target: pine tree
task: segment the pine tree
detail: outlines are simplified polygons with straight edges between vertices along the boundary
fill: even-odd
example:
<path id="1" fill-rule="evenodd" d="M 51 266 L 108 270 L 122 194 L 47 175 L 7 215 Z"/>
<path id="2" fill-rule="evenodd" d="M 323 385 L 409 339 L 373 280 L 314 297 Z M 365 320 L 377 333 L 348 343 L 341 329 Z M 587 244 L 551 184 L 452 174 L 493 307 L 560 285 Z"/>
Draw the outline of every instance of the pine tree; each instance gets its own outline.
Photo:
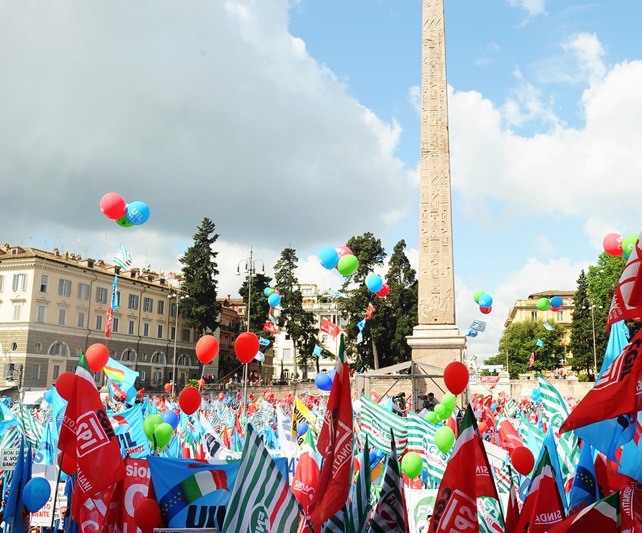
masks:
<path id="1" fill-rule="evenodd" d="M 571 363 L 573 370 L 583 372 L 590 376 L 594 379 L 593 328 L 591 313 L 595 313 L 595 308 L 591 310 L 591 305 L 595 305 L 595 301 L 590 300 L 588 279 L 583 269 L 577 281 L 577 288 L 573 299 L 574 309 L 572 316 L 572 320 L 569 349 L 572 355 Z"/>

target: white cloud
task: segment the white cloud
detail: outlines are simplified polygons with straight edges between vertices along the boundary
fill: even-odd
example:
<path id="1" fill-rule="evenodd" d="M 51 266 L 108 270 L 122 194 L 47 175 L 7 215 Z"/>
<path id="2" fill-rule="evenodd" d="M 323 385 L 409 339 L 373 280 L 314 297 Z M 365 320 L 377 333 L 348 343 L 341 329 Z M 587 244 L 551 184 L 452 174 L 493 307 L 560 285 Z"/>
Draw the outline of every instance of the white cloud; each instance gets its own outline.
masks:
<path id="1" fill-rule="evenodd" d="M 563 50 L 570 52 L 576 57 L 581 72 L 583 72 L 590 82 L 593 83 L 600 81 L 604 76 L 606 72 L 606 67 L 603 61 L 605 51 L 601 43 L 595 34 L 583 33 L 578 33 L 567 40 L 562 46 Z"/>
<path id="2" fill-rule="evenodd" d="M 545 6 L 546 0 L 508 0 L 508 4 L 513 7 L 517 7 L 522 9 L 526 11 L 529 16 L 532 17 L 546 13 Z"/>

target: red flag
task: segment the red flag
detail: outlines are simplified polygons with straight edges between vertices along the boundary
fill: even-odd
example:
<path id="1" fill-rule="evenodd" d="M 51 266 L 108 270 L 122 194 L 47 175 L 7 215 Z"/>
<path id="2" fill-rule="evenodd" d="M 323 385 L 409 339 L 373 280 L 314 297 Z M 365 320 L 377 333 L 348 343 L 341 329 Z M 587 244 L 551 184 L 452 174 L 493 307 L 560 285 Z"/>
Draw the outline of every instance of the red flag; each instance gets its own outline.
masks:
<path id="1" fill-rule="evenodd" d="M 501 447 L 510 453 L 516 448 L 523 445 L 523 442 L 517 431 L 508 419 L 501 419 L 498 426 L 498 431 Z"/>
<path id="2" fill-rule="evenodd" d="M 534 353 L 533 352 L 530 354 L 528 367 L 531 368 L 533 367 L 535 359 Z"/>
<path id="3" fill-rule="evenodd" d="M 603 533 L 615 533 L 621 531 L 633 531 L 636 529 L 625 529 L 624 524 L 620 530 L 620 497 L 619 493 L 614 493 L 606 498 L 598 501 L 583 509 L 578 513 L 567 518 L 567 519 L 548 530 L 548 533 L 584 533 L 588 531 L 593 531 Z"/>
<path id="4" fill-rule="evenodd" d="M 560 429 L 562 433 L 600 421 L 631 413 L 635 416 L 636 411 L 642 410 L 642 389 L 639 385 L 642 374 L 642 357 L 639 357 L 639 351 L 642 344 L 642 329 L 616 358 L 592 388 L 566 419 Z"/>
<path id="5" fill-rule="evenodd" d="M 271 333 L 275 335 L 277 334 L 277 329 L 275 324 L 271 321 L 266 321 L 263 328 L 264 331 Z"/>
<path id="6" fill-rule="evenodd" d="M 305 440 L 301 450 L 300 457 L 292 481 L 291 487 L 294 495 L 301 505 L 306 516 L 308 515 L 311 502 L 318 485 L 320 472 L 316 457 L 316 452 L 311 432 L 309 430 L 305 436 Z"/>
<path id="7" fill-rule="evenodd" d="M 365 320 L 370 320 L 372 315 L 375 311 L 375 310 L 374 306 L 370 303 L 369 302 L 366 312 Z"/>
<path id="8" fill-rule="evenodd" d="M 315 531 L 321 531 L 322 524 L 340 510 L 347 501 L 351 485 L 351 469 L 353 458 L 353 416 L 348 364 L 346 358 L 344 337 L 341 335 L 339 353 L 336 365 L 336 374 L 331 390 L 323 423 L 317 445 L 323 461 L 319 482 L 310 506 L 310 522 L 313 526 Z"/>
<path id="9" fill-rule="evenodd" d="M 439 488 L 433 514 L 430 521 L 429 531 L 438 533 L 456 531 L 463 533 L 479 533 L 479 527 L 476 497 L 487 496 L 498 499 L 496 488 L 491 469 L 476 423 L 474 413 L 469 403 L 460 427 L 460 434 L 456 441 L 453 453 L 448 463 Z"/>
<path id="10" fill-rule="evenodd" d="M 533 476 L 528 495 L 525 501 L 515 529 L 516 532 L 545 533 L 557 524 L 564 520 L 564 507 L 562 503 L 554 473 L 547 450 L 545 447 L 544 452 Z"/>
<path id="11" fill-rule="evenodd" d="M 622 273 L 618 284 L 614 293 L 607 320 L 607 328 L 610 328 L 612 324 L 618 321 L 626 319 L 639 319 L 642 314 L 642 269 L 640 269 L 640 263 L 642 259 L 642 251 L 640 248 L 640 240 L 638 239 L 633 249 Z"/>
<path id="12" fill-rule="evenodd" d="M 517 520 L 520 512 L 519 508 L 519 504 L 517 496 L 517 489 L 514 483 L 511 483 L 511 488 L 510 488 L 505 520 L 505 533 L 516 533 Z M 512 476 L 510 476 L 511 480 Z"/>
<path id="13" fill-rule="evenodd" d="M 642 488 L 634 481 L 620 492 L 621 522 L 621 531 L 625 532 L 638 532 L 642 531 Z M 588 528 L 583 531 L 589 531 Z"/>
<path id="14" fill-rule="evenodd" d="M 327 333 L 334 338 L 338 335 L 341 331 L 339 327 L 329 320 L 324 318 L 321 322 L 319 329 L 322 331 Z"/>
<path id="15" fill-rule="evenodd" d="M 111 306 L 110 305 L 107 312 L 107 316 L 105 328 L 105 336 L 109 338 L 111 334 L 112 330 L 113 318 L 113 310 Z"/>
<path id="16" fill-rule="evenodd" d="M 62 423 L 58 446 L 60 450 L 74 458 L 78 464 L 77 491 L 73 494 L 79 498 L 78 507 L 82 507 L 87 499 L 96 495 L 125 477 L 125 470 L 118 440 L 115 435 L 110 421 L 102 403 L 92 375 L 85 367 L 85 357 L 82 353 L 76 372 L 76 377 Z"/>

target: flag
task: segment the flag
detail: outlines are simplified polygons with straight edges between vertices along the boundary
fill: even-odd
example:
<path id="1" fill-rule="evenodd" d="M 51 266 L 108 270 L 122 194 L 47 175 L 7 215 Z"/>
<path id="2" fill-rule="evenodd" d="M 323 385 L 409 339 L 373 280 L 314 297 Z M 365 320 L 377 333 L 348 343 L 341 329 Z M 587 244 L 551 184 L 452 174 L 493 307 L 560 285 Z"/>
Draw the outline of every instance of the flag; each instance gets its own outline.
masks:
<path id="1" fill-rule="evenodd" d="M 524 444 L 517 431 L 508 419 L 504 418 L 499 421 L 498 428 L 498 434 L 501 447 L 505 450 L 510 453 L 516 448 Z"/>
<path id="2" fill-rule="evenodd" d="M 505 523 L 505 529 L 506 533 L 512 533 L 516 531 L 516 526 L 520 511 L 517 493 L 517 484 L 513 482 L 510 487 L 508 499 L 506 504 Z M 508 465 L 509 476 L 512 480 L 514 471 Z"/>
<path id="3" fill-rule="evenodd" d="M 528 364 L 528 368 L 532 368 L 534 364 L 535 358 L 533 351 L 530 355 Z"/>
<path id="4" fill-rule="evenodd" d="M 642 272 L 640 269 L 640 262 L 642 259 L 642 251 L 640 248 L 640 240 L 638 239 L 624 268 L 613 296 L 607 320 L 607 328 L 610 328 L 612 324 L 621 320 L 636 319 L 642 315 Z"/>
<path id="5" fill-rule="evenodd" d="M 406 451 L 410 451 L 415 452 L 422 456 L 424 466 L 431 481 L 437 485 L 444 475 L 449 455 L 441 452 L 435 443 L 435 433 L 439 426 L 429 422 L 419 415 L 408 410 L 406 419 L 407 427 L 407 446 Z"/>
<path id="6" fill-rule="evenodd" d="M 317 462 L 316 451 L 312 432 L 309 428 L 304 437 L 304 441 L 291 484 L 293 494 L 299 502 L 306 516 L 309 514 L 309 509 L 311 501 L 318 484 L 319 478 L 319 466 Z"/>
<path id="7" fill-rule="evenodd" d="M 286 532 L 295 533 L 299 525 L 301 509 L 286 480 L 279 470 L 256 431 L 248 424 L 245 444 L 235 484 L 231 494 L 222 531 L 233 532 L 247 531 Z"/>
<path id="8" fill-rule="evenodd" d="M 297 397 L 294 402 L 292 424 L 292 432 L 293 436 L 298 437 L 298 444 L 299 448 L 303 444 L 304 438 L 303 436 L 298 436 L 298 427 L 302 422 L 306 422 L 309 427 L 314 427 L 316 423 L 316 415 L 305 405 L 301 399 Z"/>
<path id="9" fill-rule="evenodd" d="M 22 437 L 20 444 L 19 452 L 9 490 L 5 506 L 4 515 L 4 520 L 6 524 L 11 525 L 11 531 L 17 533 L 25 533 L 28 531 L 30 522 L 30 515 L 24 504 L 23 493 L 25 486 L 32 476 L 32 451 L 30 445 L 25 456 L 24 441 Z M 5 497 L 4 493 L 5 489 L 3 484 L 2 489 L 3 493 L 1 497 Z"/>
<path id="10" fill-rule="evenodd" d="M 119 294 L 117 284 L 118 275 L 115 275 L 114 278 L 112 285 L 112 294 L 110 307 L 112 311 L 113 312 L 117 311 L 119 307 Z"/>
<path id="11" fill-rule="evenodd" d="M 328 291 L 328 295 L 331 299 L 338 298 L 347 298 L 347 295 L 341 292 L 332 290 L 330 290 Z"/>
<path id="12" fill-rule="evenodd" d="M 538 340 L 536 342 L 536 346 L 538 347 L 542 347 L 544 345 L 544 341 L 538 338 Z"/>
<path id="13" fill-rule="evenodd" d="M 473 532 L 479 531 L 479 524 L 476 498 L 483 496 L 487 496 L 498 499 L 496 488 L 492 475 L 492 471 L 477 428 L 475 416 L 470 403 L 461 422 L 458 438 L 455 443 L 453 451 L 437 493 L 434 512 L 430 520 L 429 531 L 442 532 L 452 531 Z"/>
<path id="14" fill-rule="evenodd" d="M 262 363 L 265 361 L 265 354 L 259 350 L 255 356 L 254 359 Z"/>
<path id="15" fill-rule="evenodd" d="M 122 244 L 120 244 L 113 258 L 113 263 L 118 266 L 124 271 L 130 268 L 132 263 L 133 258 L 130 253 L 126 250 Z"/>
<path id="16" fill-rule="evenodd" d="M 352 531 L 355 533 L 365 533 L 369 520 L 370 514 L 372 507 L 370 500 L 371 485 L 370 464 L 370 451 L 367 434 L 365 440 L 360 468 L 357 474 L 356 483 L 353 489 L 352 501 L 349 510 L 349 519 L 352 525 Z"/>
<path id="17" fill-rule="evenodd" d="M 113 310 L 111 306 L 108 309 L 106 319 L 105 329 L 104 333 L 107 338 L 110 338 L 112 332 L 113 320 Z"/>
<path id="18" fill-rule="evenodd" d="M 144 431 L 144 418 L 141 405 L 137 404 L 130 408 L 122 410 L 117 413 L 109 413 L 113 429 L 118 440 L 123 458 L 127 457 L 136 458 L 146 458 L 150 452 L 150 443 Z"/>
<path id="19" fill-rule="evenodd" d="M 569 514 L 572 515 L 577 513 L 586 507 L 596 503 L 599 499 L 599 491 L 595 473 L 593 449 L 589 443 L 584 442 L 581 449 L 579 461 L 569 496 Z"/>
<path id="20" fill-rule="evenodd" d="M 267 320 L 264 325 L 263 330 L 272 334 L 275 335 L 277 334 L 277 328 L 274 322 Z"/>
<path id="21" fill-rule="evenodd" d="M 259 337 L 259 342 L 261 346 L 266 346 L 264 347 L 270 346 L 271 342 L 269 339 L 263 337 Z"/>
<path id="22" fill-rule="evenodd" d="M 343 334 L 340 339 L 340 344 L 336 367 L 336 375 L 333 382 L 317 446 L 323 462 L 320 474 L 318 489 L 315 493 L 311 507 L 310 521 L 316 531 L 320 531 L 322 524 L 343 507 L 347 500 L 351 484 L 354 430 L 353 411 L 350 388 L 349 371 L 345 349 L 345 342 Z"/>
<path id="23" fill-rule="evenodd" d="M 484 332 L 486 327 L 486 322 L 481 320 L 473 320 L 470 326 L 470 329 L 480 332 Z"/>
<path id="24" fill-rule="evenodd" d="M 554 326 L 552 326 L 546 319 L 546 322 L 544 324 L 545 329 L 549 331 L 553 331 L 555 330 Z"/>
<path id="25" fill-rule="evenodd" d="M 131 369 L 121 363 L 110 357 L 103 370 L 106 376 L 119 386 L 125 394 L 128 401 L 133 400 L 136 394 L 135 385 L 136 381 L 139 376 L 139 372 Z"/>
<path id="26" fill-rule="evenodd" d="M 317 357 L 320 357 L 322 353 L 322 347 L 317 344 L 315 344 L 313 351 L 313 355 Z"/>
<path id="27" fill-rule="evenodd" d="M 635 413 L 642 409 L 642 390 L 638 390 L 638 383 L 642 376 L 642 357 L 638 357 L 640 347 L 642 343 L 642 331 L 641 329 L 618 357 L 613 362 L 592 388 L 569 415 L 561 427 L 561 431 L 565 432 L 597 422 L 626 414 Z"/>
<path id="28" fill-rule="evenodd" d="M 319 328 L 322 331 L 328 333 L 331 337 L 336 338 L 341 331 L 339 327 L 328 319 L 323 318 L 321 321 L 321 324 Z"/>
<path id="29" fill-rule="evenodd" d="M 292 431 L 292 420 L 285 414 L 281 405 L 277 404 L 276 411 L 279 444 L 281 449 L 285 451 L 298 451 L 297 434 Z"/>
<path id="30" fill-rule="evenodd" d="M 391 431 L 394 430 L 395 440 L 395 446 L 401 454 L 406 448 L 408 437 L 406 423 L 407 419 L 396 414 L 386 409 L 363 394 L 361 400 L 361 430 L 369 436 L 371 443 L 373 447 L 382 451 L 387 454 L 391 454 L 391 443 L 390 439 Z"/>
<path id="31" fill-rule="evenodd" d="M 401 476 L 399 463 L 396 450 L 394 443 L 394 435 L 391 435 L 391 452 L 388 458 L 379 500 L 376 506 L 370 528 L 370 533 L 405 533 L 407 528 L 407 524 L 403 486 L 403 480 Z"/>
<path id="32" fill-rule="evenodd" d="M 92 375 L 88 370 L 84 354 L 81 354 L 77 368 L 73 387 L 63 420 L 58 443 L 59 449 L 74 458 L 78 466 L 75 497 L 80 500 L 77 504 L 82 505 L 87 498 L 114 484 L 125 477 L 125 470 L 119 444 L 101 400 Z"/>
<path id="33" fill-rule="evenodd" d="M 555 478 L 547 448 L 544 448 L 543 454 L 534 472 L 528 495 L 525 501 L 515 529 L 516 532 L 528 531 L 530 533 L 545 533 L 553 526 L 564 521 L 564 508 Z"/>
<path id="34" fill-rule="evenodd" d="M 370 320 L 372 316 L 372 315 L 375 311 L 375 309 L 374 307 L 370 302 L 366 310 L 366 320 Z"/>
<path id="35" fill-rule="evenodd" d="M 586 507 L 576 515 L 569 516 L 567 519 L 548 530 L 548 533 L 584 533 L 592 531 L 603 533 L 615 533 L 620 531 L 620 492 L 615 493 Z"/>

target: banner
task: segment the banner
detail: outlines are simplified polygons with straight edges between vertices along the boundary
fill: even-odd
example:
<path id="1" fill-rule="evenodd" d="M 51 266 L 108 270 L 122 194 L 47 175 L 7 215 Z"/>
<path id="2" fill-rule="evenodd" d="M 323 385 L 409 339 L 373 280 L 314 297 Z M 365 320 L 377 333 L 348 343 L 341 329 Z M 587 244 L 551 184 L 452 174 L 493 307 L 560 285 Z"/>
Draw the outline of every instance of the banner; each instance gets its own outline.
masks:
<path id="1" fill-rule="evenodd" d="M 16 465 L 20 450 L 17 446 L 16 448 L 12 448 L 0 449 L 0 470 L 11 471 L 15 470 Z"/>
<path id="2" fill-rule="evenodd" d="M 405 488 L 405 496 L 408 519 L 408 530 L 414 532 L 424 532 L 428 531 L 428 517 L 432 515 L 438 491 L 422 489 L 418 490 Z"/>

